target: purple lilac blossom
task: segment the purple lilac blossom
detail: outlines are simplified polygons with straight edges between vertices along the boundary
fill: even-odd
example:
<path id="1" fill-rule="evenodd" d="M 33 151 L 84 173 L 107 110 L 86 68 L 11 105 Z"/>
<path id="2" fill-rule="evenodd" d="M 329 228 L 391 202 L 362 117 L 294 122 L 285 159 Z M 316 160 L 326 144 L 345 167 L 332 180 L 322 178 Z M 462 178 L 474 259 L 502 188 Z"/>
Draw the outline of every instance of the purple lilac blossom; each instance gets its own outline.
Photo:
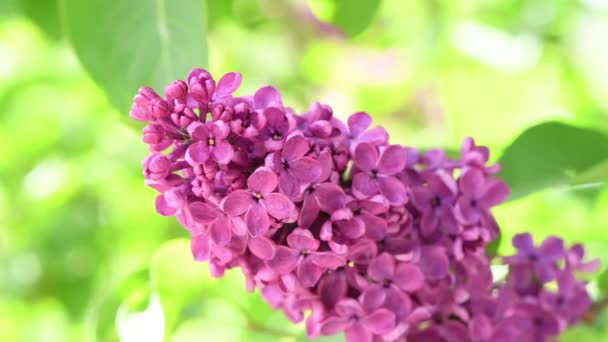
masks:
<path id="1" fill-rule="evenodd" d="M 158 191 L 155 203 L 158 214 L 176 217 L 190 234 L 193 259 L 208 263 L 212 276 L 221 277 L 227 269 L 240 268 L 245 276 L 248 291 L 259 287 L 264 298 L 273 309 L 281 309 L 294 324 L 306 319 L 306 331 L 310 338 L 343 332 L 347 341 L 546 341 L 580 320 L 592 304 L 584 282 L 576 279 L 575 272 L 592 272 L 598 268 L 598 261 L 586 261 L 584 248 L 577 244 L 568 248 L 560 238 L 552 235 L 536 246 L 530 234 L 517 234 L 512 241 L 517 253 L 501 259 L 509 270 L 507 278 L 493 282 L 485 247 L 500 234 L 491 209 L 506 199 L 510 189 L 494 176 L 500 169 L 498 164 L 488 165 L 490 150 L 468 138 L 463 140 L 460 159 L 450 159 L 442 149 L 421 152 L 414 148 L 390 144 L 386 129 L 372 126 L 371 116 L 363 111 L 352 114 L 345 124 L 338 119 L 329 105 L 315 102 L 301 115 L 283 103 L 280 93 L 271 86 L 262 87 L 251 96 L 234 96 L 242 81 L 239 73 L 228 73 L 216 81 L 208 71 L 195 68 L 186 78 L 167 85 L 164 98 L 148 87 L 141 87 L 134 99 L 130 117 L 147 123 L 142 136 L 151 153 L 143 160 L 144 183 Z"/>

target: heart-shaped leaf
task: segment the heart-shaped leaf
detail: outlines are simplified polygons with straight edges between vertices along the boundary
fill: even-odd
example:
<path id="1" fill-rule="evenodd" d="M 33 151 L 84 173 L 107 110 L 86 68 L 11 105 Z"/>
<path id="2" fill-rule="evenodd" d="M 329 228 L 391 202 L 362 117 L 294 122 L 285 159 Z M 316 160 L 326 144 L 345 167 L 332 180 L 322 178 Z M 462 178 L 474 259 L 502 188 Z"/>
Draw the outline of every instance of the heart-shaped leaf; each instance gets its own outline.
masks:
<path id="1" fill-rule="evenodd" d="M 577 127 L 557 122 L 547 122 L 532 127 L 523 132 L 511 145 L 507 147 L 499 161 L 503 169 L 499 175 L 511 188 L 510 201 L 543 189 L 560 186 L 584 186 L 588 184 L 600 185 L 603 178 L 605 182 L 606 175 L 603 171 L 608 160 L 608 135 L 590 129 Z M 603 170 L 600 165 L 604 165 Z"/>
<path id="2" fill-rule="evenodd" d="M 134 95 L 139 87 L 147 85 L 157 89 L 162 89 L 173 80 L 183 77 L 194 67 L 207 67 L 206 28 L 205 3 L 200 0 L 182 0 L 178 1 L 160 0 L 141 1 L 137 0 L 63 0 L 63 18 L 67 34 L 82 64 L 92 77 L 105 91 L 111 103 L 122 113 L 128 113 Z"/>

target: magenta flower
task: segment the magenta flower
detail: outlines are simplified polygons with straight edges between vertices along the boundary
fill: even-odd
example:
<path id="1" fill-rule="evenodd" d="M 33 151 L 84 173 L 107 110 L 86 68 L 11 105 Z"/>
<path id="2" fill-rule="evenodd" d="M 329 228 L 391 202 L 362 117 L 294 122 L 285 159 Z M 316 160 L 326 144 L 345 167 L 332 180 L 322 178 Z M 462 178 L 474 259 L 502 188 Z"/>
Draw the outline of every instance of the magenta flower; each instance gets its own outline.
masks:
<path id="1" fill-rule="evenodd" d="M 377 147 L 369 143 L 362 143 L 357 146 L 354 157 L 354 166 L 360 171 L 353 175 L 353 192 L 361 197 L 368 197 L 380 193 L 385 196 L 392 205 L 401 205 L 405 203 L 407 199 L 405 187 L 402 182 L 395 177 L 397 173 L 401 172 L 405 165 L 407 156 L 405 150 L 401 147 L 397 145 L 393 145 L 386 147 L 379 155 Z"/>
<path id="2" fill-rule="evenodd" d="M 172 164 L 171 160 L 167 157 L 159 153 L 153 153 L 148 156 L 142 163 L 144 170 L 144 177 L 154 180 L 158 180 L 163 179 L 169 176 Z"/>
<path id="3" fill-rule="evenodd" d="M 247 102 L 241 102 L 234 106 L 234 112 L 232 116 L 232 120 L 230 122 L 231 131 L 236 134 L 251 138 L 258 135 L 261 128 L 265 126 L 266 122 L 266 118 L 255 111 L 251 107 Z"/>
<path id="4" fill-rule="evenodd" d="M 362 112 L 358 112 L 351 115 L 348 119 L 348 129 L 345 129 L 351 154 L 355 154 L 355 151 L 359 143 L 366 142 L 371 143 L 377 146 L 381 146 L 387 144 L 388 140 L 388 134 L 384 128 L 380 127 L 369 129 L 372 123 L 372 118 L 368 113 Z"/>
<path id="5" fill-rule="evenodd" d="M 479 169 L 475 168 L 468 168 L 461 176 L 458 183 L 461 194 L 454 208 L 454 212 L 458 220 L 465 224 L 472 224 L 478 222 L 488 211 L 492 207 L 504 201 L 509 194 L 509 190 L 503 182 L 495 179 L 487 179 L 483 172 Z"/>
<path id="6" fill-rule="evenodd" d="M 146 122 L 150 122 L 154 120 L 154 116 L 150 108 L 152 100 L 160 98 L 156 92 L 152 88 L 148 87 L 143 87 L 139 89 L 137 94 L 134 98 L 134 102 L 130 112 L 130 117 L 136 120 Z"/>
<path id="7" fill-rule="evenodd" d="M 328 242 L 329 246 L 335 253 L 344 254 L 348 251 L 348 244 L 363 236 L 365 233 L 365 223 L 361 220 L 353 216 L 352 212 L 347 208 L 343 208 L 333 212 L 329 220 L 328 220 L 321 226 L 321 230 L 319 234 L 321 240 Z"/>
<path id="8" fill-rule="evenodd" d="M 330 252 L 318 252 L 320 242 L 315 239 L 309 231 L 301 228 L 296 228 L 287 238 L 287 246 L 278 246 L 274 258 L 266 263 L 275 273 L 282 275 L 290 273 L 295 269 L 298 278 L 303 285 L 309 287 L 315 285 L 326 270 L 333 269 L 342 266 L 345 262 L 343 258 Z"/>
<path id="9" fill-rule="evenodd" d="M 217 162 L 221 164 L 228 164 L 233 157 L 234 151 L 231 145 L 225 141 L 229 133 L 229 127 L 221 121 L 217 121 L 208 125 L 197 122 L 191 123 L 188 127 L 188 132 L 194 142 L 188 148 L 186 155 L 186 160 L 192 165 L 202 164 L 207 161 L 210 157 Z"/>
<path id="10" fill-rule="evenodd" d="M 295 209 L 294 205 L 287 197 L 282 194 L 273 192 L 276 188 L 278 184 L 278 177 L 270 170 L 264 168 L 260 168 L 247 179 L 248 190 L 237 190 L 229 194 L 224 200 L 221 205 L 223 211 L 229 216 L 239 216 L 245 213 L 245 220 L 249 232 L 253 237 L 263 235 L 270 227 L 270 216 L 278 220 L 283 220 L 289 218 Z"/>
<path id="11" fill-rule="evenodd" d="M 283 193 L 290 197 L 296 197 L 300 194 L 302 186 L 316 181 L 321 175 L 322 169 L 318 161 L 313 158 L 306 155 L 310 148 L 306 140 L 303 136 L 297 135 L 288 139 L 285 143 L 282 150 L 269 155 L 267 166 L 271 167 L 279 176 L 279 190 Z"/>
<path id="12" fill-rule="evenodd" d="M 407 293 L 413 292 L 422 288 L 424 284 L 424 276 L 418 267 L 409 263 L 397 263 L 393 257 L 386 253 L 382 253 L 371 261 L 367 270 L 367 274 L 375 282 L 363 290 L 361 299 L 363 304 L 367 307 L 378 307 L 384 305 L 401 318 L 406 315 L 411 311 L 412 303 Z"/>
<path id="13" fill-rule="evenodd" d="M 289 133 L 290 124 L 284 110 L 276 107 L 267 107 L 263 112 L 267 124 L 260 130 L 259 138 L 263 141 L 266 148 L 271 151 L 279 150 L 283 146 L 284 140 Z"/>
<path id="14" fill-rule="evenodd" d="M 425 175 L 426 180 L 426 184 L 415 187 L 411 190 L 413 203 L 422 213 L 421 221 L 420 225 L 423 236 L 431 236 L 439 228 L 444 229 L 446 233 L 455 234 L 458 230 L 458 225 L 452 211 L 457 192 L 456 184 L 448 174 L 442 173 L 430 173 Z"/>
<path id="15" fill-rule="evenodd" d="M 370 313 L 366 313 L 362 306 L 355 299 L 342 299 L 335 307 L 336 316 L 328 319 L 322 322 L 320 330 L 323 335 L 332 335 L 341 331 L 345 332 L 346 341 L 351 342 L 359 341 L 364 342 L 373 342 L 375 335 L 382 335 L 389 332 L 395 326 L 395 317 L 393 313 L 386 309 L 376 309 Z"/>
<path id="16" fill-rule="evenodd" d="M 598 261 L 587 261 L 581 244 L 566 248 L 562 240 L 552 235 L 535 247 L 529 234 L 516 235 L 512 241 L 517 254 L 493 260 L 485 253 L 489 243 L 501 233 L 490 209 L 506 199 L 509 190 L 504 183 L 494 177 L 500 166 L 488 164 L 490 150 L 468 138 L 463 140 L 460 158 L 452 159 L 441 148 L 420 152 L 415 148 L 389 144 L 387 132 L 381 127 L 371 128 L 371 116 L 362 112 L 351 115 L 346 123 L 340 122 L 329 105 L 314 103 L 302 114 L 283 104 L 280 93 L 270 85 L 259 89 L 252 95 L 233 96 L 242 81 L 239 73 L 226 73 L 218 82 L 205 70 L 194 68 L 185 81 L 177 80 L 166 86 L 163 99 L 149 87 L 139 88 L 130 115 L 136 120 L 147 122 L 142 137 L 151 153 L 142 162 L 145 184 L 159 192 L 155 200 L 156 211 L 163 216 L 174 216 L 191 234 L 191 250 L 194 260 L 208 262 L 210 275 L 220 278 L 228 268 L 242 268 L 248 291 L 258 288 L 272 309 L 281 309 L 292 322 L 305 321 L 306 333 L 312 338 L 344 331 L 347 341 L 431 341 L 512 342 L 553 340 L 560 332 L 579 321 L 592 304 L 584 281 L 575 279 L 576 272 L 596 271 Z M 493 280 L 490 265 L 500 260 L 508 269 L 507 277 Z"/>
<path id="17" fill-rule="evenodd" d="M 536 276 L 543 282 L 552 281 L 556 276 L 556 271 L 553 266 L 557 261 L 565 256 L 563 240 L 553 236 L 546 238 L 538 248 L 534 247 L 532 236 L 528 233 L 522 233 L 513 237 L 513 246 L 517 248 L 517 253 L 516 255 L 505 258 L 505 262 L 514 266 L 522 266 L 533 271 Z"/>

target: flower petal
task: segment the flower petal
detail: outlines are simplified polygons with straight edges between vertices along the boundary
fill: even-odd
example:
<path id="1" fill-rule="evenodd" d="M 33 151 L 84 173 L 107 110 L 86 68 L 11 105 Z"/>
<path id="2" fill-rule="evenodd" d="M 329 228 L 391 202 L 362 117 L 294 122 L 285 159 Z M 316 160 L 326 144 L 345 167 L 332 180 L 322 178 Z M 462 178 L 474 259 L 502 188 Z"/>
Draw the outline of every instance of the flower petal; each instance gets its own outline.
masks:
<path id="1" fill-rule="evenodd" d="M 480 198 L 486 190 L 485 177 L 483 173 L 480 169 L 474 168 L 469 168 L 461 175 L 458 181 L 461 192 L 470 196 L 476 199 Z"/>
<path id="2" fill-rule="evenodd" d="M 372 122 L 372 118 L 368 113 L 364 112 L 358 112 L 349 116 L 348 121 L 348 125 L 352 136 L 357 137 L 370 126 Z"/>
<path id="3" fill-rule="evenodd" d="M 304 196 L 301 210 L 299 216 L 298 220 L 298 224 L 303 227 L 308 227 L 312 225 L 317 218 L 320 211 L 319 204 L 315 195 L 311 193 L 306 193 Z"/>
<path id="4" fill-rule="evenodd" d="M 350 239 L 356 239 L 362 236 L 365 232 L 365 224 L 359 218 L 354 218 L 349 220 L 343 220 L 335 222 L 335 224 L 340 232 L 345 236 Z"/>
<path id="5" fill-rule="evenodd" d="M 228 219 L 225 217 L 221 217 L 214 222 L 214 223 L 210 225 L 210 231 L 209 231 L 211 239 L 215 244 L 219 246 L 223 246 L 227 245 L 231 238 L 232 233 L 230 225 Z"/>
<path id="6" fill-rule="evenodd" d="M 503 182 L 497 179 L 494 179 L 488 182 L 488 186 L 484 195 L 483 196 L 483 203 L 486 208 L 492 207 L 505 201 L 509 195 L 509 187 Z"/>
<path id="7" fill-rule="evenodd" d="M 215 147 L 211 151 L 212 156 L 214 160 L 223 165 L 228 164 L 232 160 L 234 153 L 232 146 L 226 142 L 221 140 L 217 140 Z"/>
<path id="8" fill-rule="evenodd" d="M 392 175 L 396 174 L 404 169 L 407 159 L 407 155 L 406 151 L 402 146 L 396 145 L 390 145 L 383 150 L 379 158 L 378 163 L 378 172 L 385 175 Z"/>
<path id="9" fill-rule="evenodd" d="M 291 272 L 297 266 L 300 256 L 299 251 L 283 246 L 277 246 L 274 257 L 270 260 L 266 261 L 266 265 L 274 272 L 281 275 L 287 274 Z"/>
<path id="10" fill-rule="evenodd" d="M 250 207 L 245 216 L 245 221 L 247 225 L 248 230 L 251 236 L 255 237 L 260 236 L 264 234 L 268 231 L 270 225 L 270 221 L 267 212 L 258 202 Z"/>
<path id="11" fill-rule="evenodd" d="M 360 323 L 356 323 L 348 327 L 345 331 L 345 340 L 349 342 L 373 342 L 373 337 L 372 333 L 367 330 Z"/>
<path id="12" fill-rule="evenodd" d="M 377 284 L 372 284 L 365 288 L 362 293 L 360 299 L 364 308 L 377 308 L 385 303 L 386 295 L 386 290 L 381 285 Z"/>
<path id="13" fill-rule="evenodd" d="M 285 219 L 291 216 L 295 209 L 295 204 L 284 195 L 279 193 L 270 193 L 265 195 L 261 201 L 266 210 L 270 215 L 279 220 Z"/>
<path id="14" fill-rule="evenodd" d="M 370 277 L 377 281 L 381 282 L 385 280 L 392 280 L 395 272 L 395 261 L 393 257 L 387 253 L 382 253 L 373 260 L 368 267 L 368 273 Z"/>
<path id="15" fill-rule="evenodd" d="M 433 279 L 440 279 L 447 275 L 449 266 L 449 262 L 445 251 L 442 247 L 438 246 L 425 246 L 420 249 L 420 266 L 426 278 Z"/>
<path id="16" fill-rule="evenodd" d="M 386 333 L 393 329 L 395 325 L 395 315 L 387 309 L 382 308 L 375 311 L 361 319 L 360 323 L 364 326 L 366 330 L 370 331 L 375 334 L 381 335 Z"/>
<path id="17" fill-rule="evenodd" d="M 332 183 L 322 183 L 315 189 L 315 193 L 320 209 L 325 212 L 330 214 L 339 209 L 345 207 L 346 197 L 343 190 L 339 185 Z"/>
<path id="18" fill-rule="evenodd" d="M 202 234 L 192 237 L 191 242 L 191 250 L 195 261 L 202 262 L 208 260 L 210 255 L 210 246 L 208 237 Z"/>
<path id="19" fill-rule="evenodd" d="M 290 163 L 290 168 L 296 178 L 300 181 L 306 183 L 311 183 L 319 179 L 321 175 L 322 170 L 320 165 L 318 161 L 310 157 L 303 157 Z"/>
<path id="20" fill-rule="evenodd" d="M 214 207 L 206 203 L 202 202 L 193 202 L 188 205 L 188 207 L 194 221 L 201 224 L 207 224 L 212 222 L 217 219 L 218 213 L 217 208 Z"/>
<path id="21" fill-rule="evenodd" d="M 408 292 L 412 292 L 418 290 L 424 286 L 424 276 L 421 270 L 416 266 L 412 264 L 406 263 L 401 263 L 397 265 L 395 274 L 393 280 L 395 285 L 403 290 Z"/>
<path id="22" fill-rule="evenodd" d="M 344 265 L 345 263 L 345 259 L 331 252 L 318 252 L 312 254 L 307 257 L 310 261 L 321 267 L 325 269 L 335 269 Z"/>
<path id="23" fill-rule="evenodd" d="M 553 261 L 565 256 L 564 241 L 556 236 L 549 236 L 544 239 L 539 248 L 541 255 L 547 260 Z"/>
<path id="24" fill-rule="evenodd" d="M 353 178 L 352 188 L 360 193 L 365 196 L 371 196 L 376 194 L 379 190 L 377 179 L 372 177 L 370 174 L 361 172 L 354 175 Z"/>
<path id="25" fill-rule="evenodd" d="M 272 171 L 266 168 L 258 168 L 254 173 L 249 176 L 247 183 L 249 188 L 252 193 L 259 193 L 263 195 L 270 193 L 277 187 L 278 183 L 278 178 L 276 174 Z"/>
<path id="26" fill-rule="evenodd" d="M 275 245 L 273 241 L 263 236 L 258 236 L 260 237 L 255 237 L 250 239 L 248 243 L 249 250 L 257 257 L 263 260 L 270 260 L 275 257 L 276 249 Z"/>
<path id="27" fill-rule="evenodd" d="M 209 150 L 206 142 L 202 141 L 198 141 L 190 145 L 186 151 L 185 160 L 191 165 L 196 165 L 201 164 L 208 160 L 209 156 Z"/>
<path id="28" fill-rule="evenodd" d="M 299 251 L 305 250 L 310 252 L 312 251 L 316 251 L 319 247 L 320 242 L 314 238 L 312 234 L 309 230 L 300 228 L 296 228 L 287 238 L 287 243 L 290 247 Z"/>
<path id="29" fill-rule="evenodd" d="M 320 331 L 322 335 L 333 335 L 340 332 L 344 331 L 346 328 L 350 327 L 351 323 L 348 319 L 339 317 L 330 317 L 322 322 L 320 326 Z"/>
<path id="30" fill-rule="evenodd" d="M 473 340 L 477 341 L 490 340 L 493 330 L 492 324 L 490 320 L 486 315 L 482 314 L 478 314 L 470 321 L 469 326 L 469 331 L 471 336 Z"/>
<path id="31" fill-rule="evenodd" d="M 177 210 L 177 209 L 170 207 L 167 203 L 164 194 L 160 193 L 162 194 L 157 195 L 156 199 L 155 200 L 156 212 L 164 216 L 172 216 L 176 214 Z"/>
<path id="32" fill-rule="evenodd" d="M 300 135 L 295 135 L 286 141 L 283 147 L 281 154 L 284 159 L 289 162 L 300 158 L 304 156 L 308 152 L 310 148 L 306 138 Z"/>
<path id="33" fill-rule="evenodd" d="M 297 266 L 297 276 L 300 281 L 304 287 L 314 287 L 324 272 L 323 268 L 314 263 L 308 258 L 304 258 Z"/>
<path id="34" fill-rule="evenodd" d="M 279 190 L 286 195 L 293 198 L 298 196 L 300 192 L 300 183 L 291 172 L 282 172 L 279 178 Z"/>
<path id="35" fill-rule="evenodd" d="M 534 249 L 534 245 L 532 237 L 533 236 L 529 233 L 521 233 L 514 236 L 513 235 L 512 242 L 513 246 L 519 251 L 526 252 L 532 252 Z"/>
<path id="36" fill-rule="evenodd" d="M 270 86 L 265 86 L 256 91 L 253 98 L 254 106 L 257 109 L 262 109 L 266 108 L 270 105 L 273 104 L 277 105 L 281 105 L 281 97 L 278 91 L 274 87 Z"/>
<path id="37" fill-rule="evenodd" d="M 407 196 L 405 186 L 401 181 L 396 178 L 392 176 L 382 177 L 378 178 L 378 184 L 381 192 L 388 200 L 392 205 L 401 205 L 407 202 Z"/>
<path id="38" fill-rule="evenodd" d="M 376 146 L 369 143 L 361 143 L 356 148 L 353 160 L 356 167 L 361 170 L 366 171 L 371 171 L 376 168 L 376 164 L 378 160 L 378 152 Z"/>
<path id="39" fill-rule="evenodd" d="M 221 204 L 222 209 L 227 215 L 232 216 L 237 216 L 241 215 L 247 211 L 254 203 L 253 197 L 251 193 L 247 191 L 243 190 L 235 190 L 235 191 L 227 195 Z"/>
<path id="40" fill-rule="evenodd" d="M 223 75 L 218 82 L 216 88 L 214 98 L 216 100 L 224 97 L 230 95 L 239 88 L 240 84 L 241 84 L 242 78 L 241 74 L 237 72 L 231 72 Z"/>

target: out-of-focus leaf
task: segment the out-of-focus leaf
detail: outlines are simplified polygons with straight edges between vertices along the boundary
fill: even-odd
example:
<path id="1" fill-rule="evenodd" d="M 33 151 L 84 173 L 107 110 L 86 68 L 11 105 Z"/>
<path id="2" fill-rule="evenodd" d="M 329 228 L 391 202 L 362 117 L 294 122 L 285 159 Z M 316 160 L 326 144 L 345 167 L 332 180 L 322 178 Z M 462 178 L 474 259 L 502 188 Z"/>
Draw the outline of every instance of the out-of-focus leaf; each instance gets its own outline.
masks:
<path id="1" fill-rule="evenodd" d="M 355 1 L 351 0 L 309 0 L 309 4 L 313 12 L 321 19 L 330 22 L 339 28 L 347 35 L 351 37 L 358 35 L 368 27 L 376 16 L 381 4 L 381 0 L 359 0 Z"/>
<path id="2" fill-rule="evenodd" d="M 607 269 L 600 273 L 600 274 L 597 278 L 598 286 L 600 293 L 604 296 L 608 296 L 608 269 Z"/>
<path id="3" fill-rule="evenodd" d="M 147 302 L 147 298 L 140 297 L 138 301 L 134 301 L 133 293 L 144 291 L 149 288 L 149 270 L 144 268 L 127 277 L 114 289 L 107 294 L 95 314 L 95 335 L 97 340 L 102 341 L 118 341 L 118 334 L 115 323 L 118 310 L 122 303 L 127 301 L 130 309 L 137 310 L 144 306 L 144 302 Z"/>
<path id="4" fill-rule="evenodd" d="M 226 307 L 221 310 L 236 310 L 245 321 L 243 329 L 264 335 L 270 334 L 285 337 L 296 336 L 302 333 L 304 327 L 292 323 L 286 319 L 282 312 L 273 310 L 264 302 L 259 293 L 248 293 L 245 289 L 245 279 L 240 270 L 227 270 L 223 277 L 215 279 L 210 276 L 206 263 L 198 263 L 193 260 L 190 249 L 190 242 L 186 239 L 174 239 L 162 245 L 153 258 L 151 265 L 151 278 L 153 291 L 158 295 L 165 317 L 165 330 L 169 336 L 175 329 L 180 330 L 182 325 L 191 320 L 195 320 L 205 316 L 213 317 L 218 309 L 211 309 L 210 305 L 217 307 Z"/>
<path id="5" fill-rule="evenodd" d="M 608 184 L 608 159 L 601 162 L 587 170 L 574 177 L 571 183 L 574 186 L 596 186 Z"/>
<path id="6" fill-rule="evenodd" d="M 498 236 L 485 247 L 485 250 L 486 254 L 490 260 L 496 256 L 501 244 L 502 238 L 502 234 L 498 234 Z"/>
<path id="7" fill-rule="evenodd" d="M 591 171 L 595 166 L 608 160 L 608 136 L 594 130 L 572 126 L 556 122 L 547 122 L 532 127 L 523 132 L 511 145 L 507 147 L 500 159 L 502 169 L 500 176 L 511 188 L 510 201 L 546 188 L 572 185 L 583 186 L 580 181 L 576 181 L 577 177 Z M 587 177 L 585 181 L 592 182 L 598 181 Z"/>
<path id="8" fill-rule="evenodd" d="M 208 18 L 208 23 L 210 28 L 219 21 L 223 19 L 232 15 L 233 11 L 234 0 L 224 0 L 222 1 L 206 1 L 207 6 Z"/>
<path id="9" fill-rule="evenodd" d="M 43 30 L 48 37 L 54 40 L 60 39 L 62 34 L 61 30 L 61 26 L 59 18 L 58 0 L 21 0 L 21 7 L 25 15 Z"/>
<path id="10" fill-rule="evenodd" d="M 332 336 L 321 336 L 317 338 L 313 339 L 315 340 L 310 339 L 305 335 L 302 336 L 297 339 L 296 342 L 305 342 L 309 341 L 324 342 L 341 342 L 345 341 L 345 339 L 344 334 L 340 333 Z"/>
<path id="11" fill-rule="evenodd" d="M 63 16 L 66 32 L 82 64 L 92 77 L 105 91 L 111 103 L 121 112 L 128 113 L 133 97 L 140 86 L 147 85 L 159 90 L 175 79 L 183 79 L 193 67 L 207 67 L 206 28 L 206 8 L 201 0 L 186 0 L 175 2 L 164 0 L 147 1 L 127 0 L 93 0 L 89 1 L 73 0 L 63 0 Z"/>
<path id="12" fill-rule="evenodd" d="M 190 242 L 186 239 L 176 239 L 164 243 L 155 254 L 151 262 L 151 282 L 153 291 L 158 295 L 165 317 L 165 330 L 168 334 L 173 330 L 180 318 L 181 312 L 188 303 L 198 297 L 204 297 L 213 280 L 211 278 L 205 265 L 195 262 L 192 257 L 190 249 Z"/>

